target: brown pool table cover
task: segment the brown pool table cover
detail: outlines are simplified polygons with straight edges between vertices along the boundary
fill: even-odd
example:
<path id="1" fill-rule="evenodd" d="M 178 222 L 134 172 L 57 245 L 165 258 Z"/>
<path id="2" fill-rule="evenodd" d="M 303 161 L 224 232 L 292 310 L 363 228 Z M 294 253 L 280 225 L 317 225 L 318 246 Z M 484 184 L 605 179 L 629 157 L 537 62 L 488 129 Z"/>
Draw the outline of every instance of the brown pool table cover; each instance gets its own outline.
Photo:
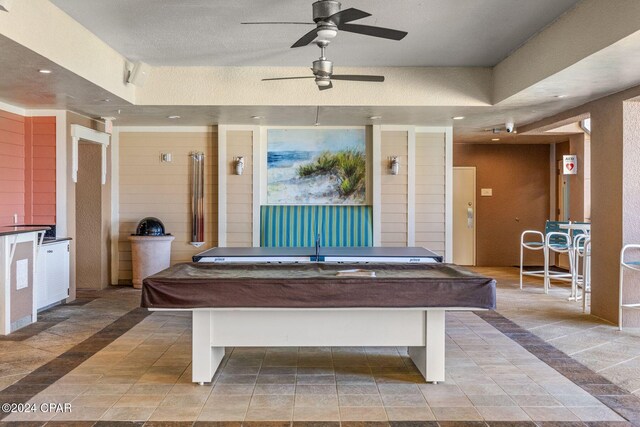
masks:
<path id="1" fill-rule="evenodd" d="M 494 309 L 496 302 L 496 283 L 493 279 L 475 274 L 454 264 L 335 264 L 329 263 L 293 264 L 237 264 L 181 263 L 143 280 L 141 307 L 150 308 L 190 309 L 195 308 L 345 308 L 364 307 L 381 308 L 448 307 Z M 337 272 L 350 269 L 373 270 L 377 277 L 359 277 L 337 276 Z"/>

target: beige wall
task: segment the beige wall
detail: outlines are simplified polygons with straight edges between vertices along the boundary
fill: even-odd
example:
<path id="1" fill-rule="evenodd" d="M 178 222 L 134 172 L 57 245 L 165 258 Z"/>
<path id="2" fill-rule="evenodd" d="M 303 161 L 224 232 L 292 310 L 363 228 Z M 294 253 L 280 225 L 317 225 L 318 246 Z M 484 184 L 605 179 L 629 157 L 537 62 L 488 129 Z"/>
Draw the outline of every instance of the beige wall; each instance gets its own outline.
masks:
<path id="1" fill-rule="evenodd" d="M 416 154 L 415 165 L 416 175 L 415 218 L 415 245 L 427 247 L 441 255 L 445 254 L 445 133 L 416 133 Z"/>
<path id="2" fill-rule="evenodd" d="M 476 166 L 476 246 L 477 254 L 476 261 L 478 266 L 513 266 L 519 264 L 520 236 L 523 230 L 542 230 L 549 213 L 549 145 L 526 145 L 454 144 L 454 166 Z M 532 265 L 541 265 L 544 259 L 538 254 L 527 254 L 526 263 Z M 493 188 L 493 197 L 480 197 L 480 188 Z"/>
<path id="3" fill-rule="evenodd" d="M 107 286 L 108 277 L 104 277 L 108 270 L 108 265 L 102 265 L 102 253 L 107 236 L 102 233 L 101 165 L 101 147 L 96 144 L 79 144 L 78 181 L 76 185 L 76 275 L 78 288 L 101 289 Z"/>
<path id="4" fill-rule="evenodd" d="M 163 221 L 167 233 L 176 236 L 172 244 L 171 263 L 191 261 L 193 255 L 203 250 L 217 245 L 217 214 L 218 210 L 217 193 L 217 130 L 206 132 L 121 132 L 119 140 L 120 197 L 119 218 L 119 283 L 126 284 L 131 283 L 132 274 L 131 265 L 131 247 L 127 237 L 134 232 L 138 223 L 143 217 L 154 216 Z M 205 152 L 205 245 L 201 248 L 196 248 L 190 245 L 191 235 L 191 205 L 190 158 L 188 154 L 193 151 Z M 172 153 L 173 160 L 169 163 L 160 162 L 160 153 Z"/>
<path id="5" fill-rule="evenodd" d="M 253 131 L 228 131 L 227 136 L 227 176 L 226 180 L 227 202 L 226 210 L 227 218 L 227 247 L 253 247 L 253 167 L 254 163 L 253 156 Z M 235 157 L 244 156 L 245 167 L 242 175 L 235 175 Z"/>
<path id="6" fill-rule="evenodd" d="M 622 212 L 623 234 L 623 244 L 640 243 L 640 169 L 638 165 L 640 161 L 640 102 L 626 102 L 623 107 L 623 116 L 624 120 L 623 131 L 623 147 L 624 151 L 623 162 L 623 208 Z M 640 273 L 626 271 L 625 276 L 625 283 L 623 298 L 625 303 L 640 303 Z M 625 310 L 625 325 L 640 325 L 640 312 L 636 310 Z M 639 252 L 629 252 L 629 258 L 637 259 Z"/>
<path id="7" fill-rule="evenodd" d="M 408 182 L 408 133 L 404 131 L 383 131 L 381 137 L 381 215 L 381 246 L 407 246 Z M 399 175 L 392 175 L 389 168 L 389 158 L 396 155 L 400 163 Z"/>

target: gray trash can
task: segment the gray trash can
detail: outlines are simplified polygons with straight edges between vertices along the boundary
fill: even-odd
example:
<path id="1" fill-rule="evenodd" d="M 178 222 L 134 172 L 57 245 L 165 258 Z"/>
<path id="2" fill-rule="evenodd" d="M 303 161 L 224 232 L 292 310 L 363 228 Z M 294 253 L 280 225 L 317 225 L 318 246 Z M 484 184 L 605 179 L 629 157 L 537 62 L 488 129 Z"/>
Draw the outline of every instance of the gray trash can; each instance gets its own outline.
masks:
<path id="1" fill-rule="evenodd" d="M 146 217 L 139 222 L 136 232 L 128 238 L 131 243 L 132 253 L 132 280 L 134 288 L 141 288 L 143 279 L 167 268 L 170 266 L 171 243 L 175 237 L 165 233 L 165 229 L 163 224 L 158 218 L 150 217 Z"/>

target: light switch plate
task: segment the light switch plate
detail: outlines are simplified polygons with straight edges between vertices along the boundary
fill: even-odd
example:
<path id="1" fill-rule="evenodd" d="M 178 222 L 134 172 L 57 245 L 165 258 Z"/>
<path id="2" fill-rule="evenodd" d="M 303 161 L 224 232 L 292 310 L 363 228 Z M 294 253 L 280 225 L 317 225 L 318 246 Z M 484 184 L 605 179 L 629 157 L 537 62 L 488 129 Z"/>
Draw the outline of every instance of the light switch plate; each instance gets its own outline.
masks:
<path id="1" fill-rule="evenodd" d="M 492 188 L 482 188 L 481 191 L 481 196 L 492 196 Z"/>

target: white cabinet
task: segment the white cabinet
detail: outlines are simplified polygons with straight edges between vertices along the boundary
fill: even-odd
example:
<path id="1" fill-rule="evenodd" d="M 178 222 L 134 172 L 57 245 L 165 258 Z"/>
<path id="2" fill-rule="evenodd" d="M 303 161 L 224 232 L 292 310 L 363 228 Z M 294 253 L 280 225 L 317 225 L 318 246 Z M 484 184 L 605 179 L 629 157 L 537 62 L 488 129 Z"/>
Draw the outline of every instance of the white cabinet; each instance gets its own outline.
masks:
<path id="1" fill-rule="evenodd" d="M 66 299 L 69 295 L 69 246 L 70 242 L 68 240 L 43 244 L 38 253 L 36 279 L 35 287 L 36 293 L 36 304 L 38 309 L 54 304 Z"/>

